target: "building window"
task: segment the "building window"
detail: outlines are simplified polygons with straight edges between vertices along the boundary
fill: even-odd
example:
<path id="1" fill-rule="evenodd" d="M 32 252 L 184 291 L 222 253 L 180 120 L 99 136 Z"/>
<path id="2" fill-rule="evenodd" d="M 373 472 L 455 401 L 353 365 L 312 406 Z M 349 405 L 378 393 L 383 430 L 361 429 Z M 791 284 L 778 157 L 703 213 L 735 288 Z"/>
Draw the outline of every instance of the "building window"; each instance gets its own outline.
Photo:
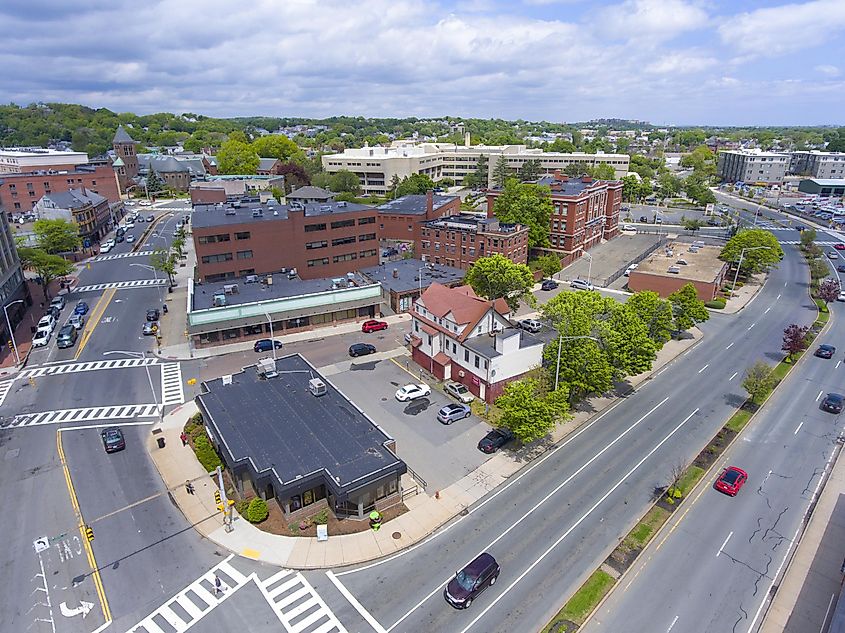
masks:
<path id="1" fill-rule="evenodd" d="M 239 271 L 239 276 L 243 277 L 243 276 L 255 274 L 255 269 L 253 268 L 249 268 L 251 269 L 243 269 Z"/>
<path id="2" fill-rule="evenodd" d="M 477 368 L 481 367 L 480 366 L 480 361 L 479 356 L 475 355 L 474 358 L 474 366 Z"/>
<path id="3" fill-rule="evenodd" d="M 357 259 L 357 253 L 348 253 L 348 254 L 333 256 L 333 263 L 337 263 L 345 261 L 351 261 Z"/>
<path id="4" fill-rule="evenodd" d="M 325 222 L 320 224 L 309 224 L 305 225 L 305 232 L 313 232 L 326 230 L 326 226 Z"/>
<path id="5" fill-rule="evenodd" d="M 369 234 L 363 234 L 358 236 L 358 241 L 360 242 L 374 240 L 376 239 L 376 235 L 375 233 L 371 233 Z"/>
<path id="6" fill-rule="evenodd" d="M 371 249 L 369 250 L 361 251 L 359 254 L 361 258 L 373 257 L 377 255 L 377 251 L 375 249 Z"/>
<path id="7" fill-rule="evenodd" d="M 310 250 L 323 248 L 327 247 L 328 243 L 325 239 L 321 241 L 318 241 L 306 243 L 306 249 Z"/>
<path id="8" fill-rule="evenodd" d="M 251 250 L 247 250 L 243 251 L 238 251 L 237 254 L 237 258 L 240 260 L 253 258 L 253 251 Z"/>
<path id="9" fill-rule="evenodd" d="M 328 265 L 330 259 L 326 258 L 307 260 L 307 267 L 313 267 L 325 265 Z"/>
<path id="10" fill-rule="evenodd" d="M 333 222 L 331 224 L 331 228 L 334 229 L 355 226 L 355 222 L 354 218 L 349 220 L 345 220 Z"/>
<path id="11" fill-rule="evenodd" d="M 215 243 L 226 242 L 230 241 L 230 234 L 219 234 L 217 235 L 199 236 L 197 241 L 201 244 L 208 244 Z"/>
<path id="12" fill-rule="evenodd" d="M 202 256 L 202 263 L 206 264 L 211 263 L 218 263 L 223 262 L 230 261 L 234 258 L 231 253 L 222 254 Z"/>
<path id="13" fill-rule="evenodd" d="M 372 217 L 360 218 L 358 220 L 358 225 L 372 224 L 375 223 L 375 216 L 370 216 Z"/>
<path id="14" fill-rule="evenodd" d="M 356 242 L 356 236 L 347 236 L 349 237 L 340 238 L 332 240 L 332 247 L 337 246 L 354 243 Z"/>
<path id="15" fill-rule="evenodd" d="M 248 232 L 236 232 L 235 235 L 236 240 L 246 240 L 250 239 L 251 235 L 250 232 L 246 231 Z"/>
<path id="16" fill-rule="evenodd" d="M 464 350 L 464 360 L 465 362 L 469 362 L 469 352 L 468 350 Z"/>

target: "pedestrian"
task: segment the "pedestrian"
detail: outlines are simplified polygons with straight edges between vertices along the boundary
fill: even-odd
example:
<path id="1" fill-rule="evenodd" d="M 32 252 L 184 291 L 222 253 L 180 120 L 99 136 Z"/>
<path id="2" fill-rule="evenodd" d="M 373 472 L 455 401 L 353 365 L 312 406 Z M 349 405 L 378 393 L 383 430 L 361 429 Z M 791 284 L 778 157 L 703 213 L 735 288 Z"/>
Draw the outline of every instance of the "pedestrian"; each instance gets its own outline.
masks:
<path id="1" fill-rule="evenodd" d="M 215 574 L 214 578 L 214 582 L 215 596 L 222 594 L 223 590 L 222 589 L 222 583 L 219 577 Z"/>
<path id="2" fill-rule="evenodd" d="M 180 434 L 180 438 L 184 447 L 185 446 L 187 445 L 187 435 L 184 431 Z"/>
<path id="3" fill-rule="evenodd" d="M 372 530 L 376 531 L 380 530 L 382 518 L 379 512 L 374 510 L 369 515 L 370 519 L 369 523 Z"/>
<path id="4" fill-rule="evenodd" d="M 191 495 L 195 495 L 195 490 L 193 484 L 189 481 L 191 480 L 187 480 L 185 485 L 187 493 Z"/>

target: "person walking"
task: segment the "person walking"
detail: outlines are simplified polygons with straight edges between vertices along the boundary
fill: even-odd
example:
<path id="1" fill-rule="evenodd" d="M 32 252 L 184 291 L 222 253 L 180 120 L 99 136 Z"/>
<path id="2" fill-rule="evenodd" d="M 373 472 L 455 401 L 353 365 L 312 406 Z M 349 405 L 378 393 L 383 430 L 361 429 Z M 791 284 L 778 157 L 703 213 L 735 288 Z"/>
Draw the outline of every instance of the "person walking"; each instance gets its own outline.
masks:
<path id="1" fill-rule="evenodd" d="M 193 495 L 195 494 L 195 490 L 193 485 L 191 481 L 187 480 L 185 484 L 186 490 L 188 494 Z"/>
<path id="2" fill-rule="evenodd" d="M 215 596 L 217 596 L 223 593 L 222 584 L 221 580 L 220 579 L 216 574 L 214 577 L 214 586 Z"/>
<path id="3" fill-rule="evenodd" d="M 188 437 L 186 433 L 186 432 L 183 431 L 180 435 L 180 438 L 182 442 L 183 446 L 186 446 Z"/>

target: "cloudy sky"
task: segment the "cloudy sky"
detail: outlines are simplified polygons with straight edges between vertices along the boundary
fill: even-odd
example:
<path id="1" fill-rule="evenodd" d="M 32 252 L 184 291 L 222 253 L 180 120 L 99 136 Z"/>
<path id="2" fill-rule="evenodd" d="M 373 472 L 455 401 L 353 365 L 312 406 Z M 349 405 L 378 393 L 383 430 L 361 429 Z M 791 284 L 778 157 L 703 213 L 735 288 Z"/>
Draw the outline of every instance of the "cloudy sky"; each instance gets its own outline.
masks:
<path id="1" fill-rule="evenodd" d="M 139 113 L 188 111 L 214 116 L 466 116 L 570 122 L 602 117 L 641 119 L 660 124 L 844 124 L 845 116 L 845 0 L 460 0 L 439 2 L 419 0 L 161 0 L 1 0 L 0 5 L 0 100 L 7 102 L 62 101 Z"/>

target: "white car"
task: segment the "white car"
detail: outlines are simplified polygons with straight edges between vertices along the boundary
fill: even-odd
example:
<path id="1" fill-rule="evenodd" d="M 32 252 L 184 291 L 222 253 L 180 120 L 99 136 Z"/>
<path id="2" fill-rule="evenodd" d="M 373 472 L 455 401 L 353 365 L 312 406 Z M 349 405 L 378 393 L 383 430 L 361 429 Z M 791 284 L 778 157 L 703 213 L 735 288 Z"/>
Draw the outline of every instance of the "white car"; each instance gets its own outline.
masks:
<path id="1" fill-rule="evenodd" d="M 588 281 L 575 278 L 570 283 L 570 287 L 577 290 L 584 290 L 593 291 L 594 287 L 592 283 Z"/>
<path id="2" fill-rule="evenodd" d="M 126 242 L 130 244 L 134 242 L 135 240 L 134 235 L 128 234 L 130 235 L 126 235 L 125 240 Z"/>
<path id="3" fill-rule="evenodd" d="M 102 243 L 101 242 L 100 249 L 99 253 L 108 253 L 114 246 L 114 244 L 110 241 Z"/>
<path id="4" fill-rule="evenodd" d="M 405 402 L 428 396 L 431 394 L 431 390 L 429 386 L 425 384 L 408 384 L 396 391 L 395 396 L 396 399 L 401 402 Z"/>
<path id="5" fill-rule="evenodd" d="M 146 200 L 143 200 L 138 203 L 140 207 L 141 206 L 148 207 L 148 206 L 152 206 L 152 204 L 151 202 Z"/>
<path id="6" fill-rule="evenodd" d="M 56 322 L 51 314 L 47 314 L 41 318 L 37 325 L 37 329 L 48 329 L 51 333 L 55 328 Z"/>
<path id="7" fill-rule="evenodd" d="M 47 346 L 50 340 L 52 332 L 52 329 L 48 328 L 39 328 L 36 332 L 32 341 L 32 347 L 35 348 Z"/>
<path id="8" fill-rule="evenodd" d="M 637 232 L 637 227 L 634 225 L 630 224 L 626 224 L 622 226 L 622 230 L 624 231 L 628 231 Z"/>
<path id="9" fill-rule="evenodd" d="M 639 267 L 637 263 L 633 263 L 627 267 L 624 273 L 624 277 L 629 277 L 631 272 Z"/>

